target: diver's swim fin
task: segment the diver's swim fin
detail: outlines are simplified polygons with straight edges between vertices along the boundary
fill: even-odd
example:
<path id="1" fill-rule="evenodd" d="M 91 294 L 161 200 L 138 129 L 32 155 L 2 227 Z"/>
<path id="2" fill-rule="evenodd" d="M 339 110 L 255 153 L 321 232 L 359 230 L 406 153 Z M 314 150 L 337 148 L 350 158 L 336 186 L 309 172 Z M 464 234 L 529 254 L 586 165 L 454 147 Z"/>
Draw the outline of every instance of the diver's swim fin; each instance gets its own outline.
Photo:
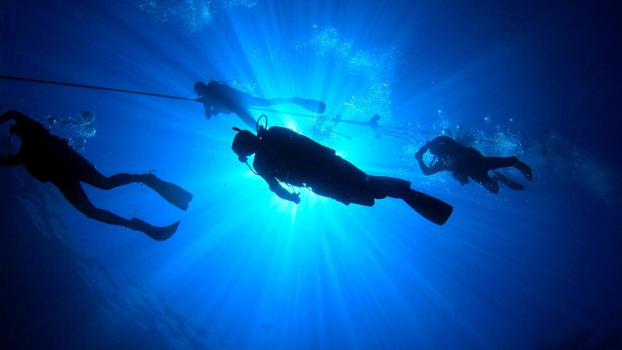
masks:
<path id="1" fill-rule="evenodd" d="M 193 197 L 191 193 L 176 185 L 162 180 L 151 174 L 146 174 L 141 182 L 157 192 L 161 196 L 170 203 L 179 208 L 185 210 L 188 208 L 189 204 Z"/>
<path id="2" fill-rule="evenodd" d="M 168 226 L 163 227 L 159 227 L 153 226 L 137 218 L 130 219 L 129 227 L 135 230 L 143 232 L 153 239 L 157 241 L 163 241 L 171 237 L 176 231 L 180 221 L 178 221 Z"/>
<path id="3" fill-rule="evenodd" d="M 299 98 L 296 97 L 289 99 L 289 103 L 290 102 L 308 110 L 315 113 L 322 114 L 326 111 L 326 106 L 324 102 L 315 100 Z"/>
<path id="4" fill-rule="evenodd" d="M 524 177 L 531 181 L 533 180 L 533 173 L 531 168 L 525 163 L 519 160 L 517 160 L 515 165 L 513 166 L 516 168 L 521 172 Z"/>
<path id="5" fill-rule="evenodd" d="M 450 205 L 438 199 L 420 192 L 410 189 L 407 195 L 403 199 L 409 206 L 429 221 L 439 225 L 443 225 L 451 215 L 453 211 L 453 207 Z"/>
<path id="6" fill-rule="evenodd" d="M 515 190 L 522 190 L 526 187 L 525 186 L 515 181 L 500 173 L 496 171 L 494 173 L 493 171 L 494 177 L 494 179 L 499 181 L 505 185 L 509 188 Z"/>

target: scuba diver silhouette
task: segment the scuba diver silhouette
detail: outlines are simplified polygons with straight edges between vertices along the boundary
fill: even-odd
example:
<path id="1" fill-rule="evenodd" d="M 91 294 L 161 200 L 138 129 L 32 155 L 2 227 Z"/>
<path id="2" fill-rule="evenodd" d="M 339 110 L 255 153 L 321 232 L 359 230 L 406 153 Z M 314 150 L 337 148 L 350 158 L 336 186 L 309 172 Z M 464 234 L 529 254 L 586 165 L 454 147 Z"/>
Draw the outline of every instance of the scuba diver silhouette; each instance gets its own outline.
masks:
<path id="1" fill-rule="evenodd" d="M 428 142 L 416 152 L 415 156 L 424 175 L 428 176 L 441 171 L 451 171 L 453 177 L 463 185 L 469 183 L 469 177 L 492 193 L 498 193 L 499 189 L 498 180 L 513 190 L 520 190 L 525 189 L 523 185 L 510 179 L 498 172 L 494 172 L 492 178 L 488 173 L 489 171 L 506 167 L 514 167 L 520 171 L 522 175 L 531 181 L 533 177 L 532 169 L 525 163 L 521 161 L 515 156 L 507 157 L 485 157 L 476 149 L 462 146 L 453 139 L 447 136 L 439 136 Z M 423 155 L 428 149 L 435 157 L 430 167 L 423 162 Z"/>
<path id="2" fill-rule="evenodd" d="M 298 187 L 308 187 L 316 194 L 332 198 L 345 204 L 353 203 L 368 206 L 374 206 L 374 200 L 389 197 L 402 199 L 412 208 L 427 219 L 439 225 L 444 224 L 452 213 L 453 207 L 440 200 L 420 192 L 410 189 L 410 181 L 389 177 L 368 175 L 347 161 L 336 155 L 335 151 L 289 129 L 281 127 L 272 127 L 268 129 L 257 126 L 257 136 L 250 131 L 234 128 L 237 132 L 231 145 L 239 160 L 248 164 L 247 157 L 255 153 L 253 163 L 254 171 L 267 182 L 271 191 L 281 198 L 296 203 L 300 202 L 299 193 L 291 193 L 281 186 L 280 181 Z"/>
<path id="3" fill-rule="evenodd" d="M 295 104 L 312 112 L 322 114 L 326 108 L 324 102 L 296 97 L 292 98 L 281 98 L 267 99 L 256 97 L 233 88 L 223 83 L 211 80 L 209 83 L 197 82 L 194 86 L 195 92 L 199 97 L 195 100 L 204 104 L 206 118 L 209 119 L 214 115 L 220 113 L 234 113 L 251 127 L 255 127 L 255 120 L 249 110 L 255 107 L 262 107 L 287 103 Z"/>
<path id="4" fill-rule="evenodd" d="M 84 182 L 94 187 L 106 190 L 131 183 L 138 182 L 142 183 L 159 193 L 164 199 L 181 209 L 186 210 L 193 195 L 176 185 L 161 180 L 152 174 L 128 174 L 122 173 L 107 177 L 99 173 L 92 164 L 68 145 L 67 141 L 51 134 L 45 127 L 38 122 L 17 111 L 9 111 L 0 116 L 0 124 L 12 119 L 16 123 L 10 126 L 11 134 L 16 133 L 21 139 L 21 145 L 19 150 L 16 154 L 5 157 L 0 157 L 0 165 L 10 166 L 23 164 L 27 171 L 36 179 L 42 182 L 50 182 L 56 186 L 71 205 L 88 217 L 109 224 L 123 226 L 143 232 L 155 240 L 162 241 L 167 239 L 174 234 L 179 224 L 179 221 L 165 227 L 156 227 L 136 218 L 128 220 L 118 216 L 108 211 L 97 208 L 92 204 L 84 192 L 80 182 Z"/>

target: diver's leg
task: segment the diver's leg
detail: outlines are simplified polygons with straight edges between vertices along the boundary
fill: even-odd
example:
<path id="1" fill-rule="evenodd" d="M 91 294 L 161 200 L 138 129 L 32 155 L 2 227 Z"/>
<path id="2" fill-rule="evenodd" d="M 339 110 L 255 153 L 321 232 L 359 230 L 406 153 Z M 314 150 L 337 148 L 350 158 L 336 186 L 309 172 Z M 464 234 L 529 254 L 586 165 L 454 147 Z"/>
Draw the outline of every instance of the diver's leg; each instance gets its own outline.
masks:
<path id="1" fill-rule="evenodd" d="M 304 100 L 304 99 L 293 97 L 295 98 L 274 98 L 268 99 L 251 96 L 248 100 L 249 101 L 249 105 L 254 106 L 268 106 L 280 104 L 284 104 L 289 103 L 296 104 L 302 100 Z"/>
<path id="2" fill-rule="evenodd" d="M 334 199 L 347 205 L 351 203 L 368 206 L 374 206 L 374 198 L 383 198 L 387 196 L 377 197 L 369 183 L 366 174 L 351 163 L 340 157 L 326 152 L 322 156 L 315 159 L 308 163 L 308 179 L 305 183 L 307 187 L 311 188 L 314 193 Z"/>
<path id="3" fill-rule="evenodd" d="M 326 106 L 324 102 L 310 99 L 305 99 L 297 97 L 289 98 L 278 98 L 266 99 L 248 95 L 244 98 L 248 106 L 252 106 L 263 107 L 275 105 L 288 103 L 297 105 L 312 112 L 321 114 L 325 112 Z"/>
<path id="4" fill-rule="evenodd" d="M 244 101 L 246 105 L 251 106 L 265 107 L 281 103 L 287 103 L 286 99 L 270 99 L 262 98 L 250 95 L 246 95 L 245 97 L 244 95 Z"/>
<path id="5" fill-rule="evenodd" d="M 127 174 L 123 173 L 108 177 L 100 173 L 88 160 L 81 156 L 71 158 L 71 166 L 67 172 L 67 178 L 75 178 L 79 181 L 83 182 L 100 189 L 107 190 L 134 182 L 140 182 L 140 176 L 135 174 Z"/>
<path id="6" fill-rule="evenodd" d="M 532 169 L 525 163 L 521 161 L 515 156 L 509 157 L 484 157 L 485 166 L 487 170 L 494 170 L 499 168 L 508 167 L 514 167 L 522 173 L 527 179 L 532 180 L 533 176 Z"/>
<path id="7" fill-rule="evenodd" d="M 483 162 L 484 160 L 484 167 L 488 170 L 494 170 L 499 168 L 510 167 L 515 165 L 518 160 L 516 157 L 512 156 L 513 157 L 484 157 Z"/>
<path id="8" fill-rule="evenodd" d="M 491 178 L 488 174 L 483 175 L 476 177 L 478 178 L 473 178 L 475 181 L 491 192 L 495 194 L 499 193 L 499 186 L 496 179 Z"/>
<path id="9" fill-rule="evenodd" d="M 132 174 L 122 173 L 107 177 L 98 172 L 89 162 L 87 166 L 83 164 L 80 174 L 79 180 L 100 189 L 109 190 L 113 188 L 132 183 L 139 182 L 144 184 L 159 193 L 165 200 L 183 210 L 187 209 L 193 196 L 192 194 L 177 185 L 161 180 L 152 174 Z"/>
<path id="10" fill-rule="evenodd" d="M 376 198 L 383 198 L 387 196 L 401 199 L 409 205 L 414 210 L 427 219 L 439 225 L 443 225 L 447 221 L 453 210 L 452 206 L 438 199 L 410 188 L 411 182 L 397 178 L 380 176 L 368 176 L 368 181 L 374 192 L 378 195 Z"/>
<path id="11" fill-rule="evenodd" d="M 244 93 L 237 96 L 238 100 L 243 102 L 246 106 L 250 106 L 265 107 L 274 105 L 278 104 L 291 103 L 295 103 L 296 98 L 272 98 L 268 99 L 259 97 Z"/>
<path id="12" fill-rule="evenodd" d="M 238 108 L 233 111 L 244 123 L 245 123 L 254 130 L 257 126 L 257 123 L 248 109 Z"/>
<path id="13" fill-rule="evenodd" d="M 508 187 L 509 188 L 515 190 L 523 190 L 525 187 L 521 184 L 496 171 L 493 174 L 492 178 L 497 181 L 502 183 Z"/>
<path id="14" fill-rule="evenodd" d="M 367 175 L 367 181 L 370 187 L 375 195 L 375 198 L 381 199 L 387 196 L 397 198 L 403 198 L 410 189 L 411 182 L 393 177 L 377 176 Z"/>
<path id="15" fill-rule="evenodd" d="M 84 192 L 79 182 L 72 182 L 54 183 L 71 205 L 88 217 L 104 223 L 126 227 L 143 232 L 156 240 L 164 240 L 170 237 L 176 231 L 179 221 L 167 227 L 156 227 L 148 224 L 141 220 L 137 219 L 128 220 L 110 212 L 102 209 L 96 208 L 90 201 Z"/>
<path id="16" fill-rule="evenodd" d="M 514 163 L 514 167 L 520 171 L 523 176 L 529 180 L 533 180 L 533 173 L 531 168 L 525 163 L 517 159 L 517 161 L 515 165 Z"/>
<path id="17" fill-rule="evenodd" d="M 151 174 L 142 174 L 144 175 L 139 175 L 140 181 L 155 191 L 166 200 L 170 203 L 183 210 L 187 209 L 193 197 L 191 193 L 176 185 L 162 180 Z"/>
<path id="18" fill-rule="evenodd" d="M 141 175 L 133 174 L 122 173 L 107 177 L 98 172 L 96 172 L 80 180 L 84 182 L 99 189 L 108 190 L 121 186 L 137 182 L 141 182 Z"/>
<path id="19" fill-rule="evenodd" d="M 105 210 L 96 208 L 90 201 L 84 192 L 79 182 L 73 182 L 55 183 L 56 186 L 71 205 L 88 217 L 109 224 L 126 226 L 129 224 L 129 220 L 125 219 Z"/>

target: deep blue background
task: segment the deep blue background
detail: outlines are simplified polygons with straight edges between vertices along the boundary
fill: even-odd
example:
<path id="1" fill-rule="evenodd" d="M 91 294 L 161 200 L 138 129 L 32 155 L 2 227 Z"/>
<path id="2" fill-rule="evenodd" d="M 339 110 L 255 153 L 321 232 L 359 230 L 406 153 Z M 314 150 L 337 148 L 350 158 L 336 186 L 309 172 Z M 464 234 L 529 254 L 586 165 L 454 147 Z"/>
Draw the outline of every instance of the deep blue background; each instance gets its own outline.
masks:
<path id="1" fill-rule="evenodd" d="M 0 74 L 85 83 L 192 97 L 194 81 L 212 78 L 251 85 L 255 94 L 266 96 L 299 96 L 325 100 L 330 113 L 342 112 L 346 119 L 363 121 L 381 110 L 383 124 L 410 128 L 408 139 L 375 138 L 372 131 L 342 123 L 330 134 L 318 133 L 310 119 L 269 112 L 269 125 L 284 125 L 315 137 L 370 174 L 400 176 L 413 182 L 413 187 L 454 204 L 456 212 L 445 226 L 439 228 L 423 220 L 399 200 L 381 200 L 372 208 L 342 205 L 303 190 L 299 206 L 280 200 L 231 153 L 232 126 L 244 126 L 234 115 L 220 115 L 206 121 L 199 103 L 0 80 L 0 110 L 17 109 L 35 118 L 93 110 L 98 134 L 89 140 L 84 154 L 103 173 L 157 171 L 156 175 L 187 188 L 196 195 L 187 213 L 176 210 L 147 189 L 134 184 L 108 192 L 86 188 L 94 203 L 128 218 L 134 215 L 160 226 L 181 219 L 179 231 L 167 242 L 154 242 L 138 232 L 93 222 L 69 206 L 53 186 L 34 182 L 22 168 L 0 168 L 2 210 L 1 259 L 2 340 L 14 347 L 67 348 L 388 349 L 531 349 L 553 344 L 586 330 L 596 330 L 587 347 L 622 329 L 622 238 L 620 194 L 620 26 L 613 7 L 603 4 L 573 5 L 535 2 L 287 1 L 258 1 L 255 6 L 235 6 L 234 1 L 141 1 L 112 4 L 96 1 L 3 1 L 0 3 Z M 411 155 L 433 134 L 460 124 L 492 142 L 481 143 L 483 151 L 518 155 L 534 167 L 535 179 L 522 193 L 503 190 L 495 197 L 476 185 L 461 186 L 446 174 L 423 178 Z M 284 111 L 305 112 L 288 106 L 278 106 Z M 2 140 L 6 140 L 7 126 L 1 126 Z"/>

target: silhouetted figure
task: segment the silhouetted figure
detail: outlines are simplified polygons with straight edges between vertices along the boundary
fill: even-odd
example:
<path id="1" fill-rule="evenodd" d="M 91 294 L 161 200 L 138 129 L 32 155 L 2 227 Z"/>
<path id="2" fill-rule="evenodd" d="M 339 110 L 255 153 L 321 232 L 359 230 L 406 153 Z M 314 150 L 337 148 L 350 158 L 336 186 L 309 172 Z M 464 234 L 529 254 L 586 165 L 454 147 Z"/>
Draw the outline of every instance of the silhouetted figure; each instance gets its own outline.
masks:
<path id="1" fill-rule="evenodd" d="M 248 156 L 254 154 L 253 166 L 257 174 L 264 178 L 273 192 L 281 198 L 296 203 L 300 201 L 299 194 L 291 193 L 281 186 L 280 182 L 299 187 L 304 186 L 310 188 L 314 193 L 335 199 L 345 204 L 353 203 L 368 206 L 374 206 L 374 200 L 389 197 L 400 198 L 416 211 L 429 220 L 440 225 L 445 223 L 453 210 L 451 206 L 437 199 L 409 188 L 411 182 L 397 178 L 368 175 L 337 155 L 333 149 L 328 148 L 290 130 L 282 127 L 272 127 L 267 130 L 259 127 L 258 136 L 248 131 L 235 128 L 238 132 L 233 141 L 232 148 L 242 162 L 246 162 Z"/>
<path id="2" fill-rule="evenodd" d="M 289 103 L 298 105 L 312 112 L 321 114 L 325 112 L 326 107 L 323 102 L 314 100 L 298 98 L 284 98 L 266 99 L 253 96 L 235 89 L 225 84 L 215 81 L 211 81 L 206 84 L 202 82 L 195 83 L 194 88 L 195 92 L 199 95 L 198 101 L 204 104 L 206 118 L 209 119 L 214 115 L 220 113 L 236 113 L 248 126 L 255 127 L 255 120 L 249 110 L 250 107 L 264 107 L 278 104 Z"/>
<path id="3" fill-rule="evenodd" d="M 125 219 L 105 210 L 97 208 L 92 204 L 84 192 L 80 182 L 84 182 L 95 187 L 106 190 L 134 182 L 140 182 L 155 190 L 165 199 L 181 209 L 186 210 L 192 198 L 192 194 L 173 184 L 161 180 L 152 174 L 127 174 L 123 173 L 108 177 L 99 173 L 92 164 L 69 146 L 66 141 L 53 135 L 38 122 L 17 111 L 9 111 L 0 116 L 0 123 L 13 119 L 16 123 L 10 127 L 10 132 L 18 135 L 21 139 L 21 145 L 19 150 L 16 154 L 5 157 L 0 157 L 0 165 L 18 165 L 22 164 L 33 177 L 42 182 L 51 182 L 59 189 L 68 202 L 88 217 L 109 224 L 124 226 L 145 233 L 155 240 L 165 240 L 175 233 L 179 221 L 165 227 L 156 227 L 136 218 L 129 220 Z"/>
<path id="4" fill-rule="evenodd" d="M 510 188 L 516 190 L 523 190 L 524 186 L 510 179 L 498 172 L 494 172 L 492 178 L 488 173 L 489 171 L 506 167 L 515 167 L 528 179 L 532 181 L 533 177 L 531 168 L 514 156 L 510 157 L 485 157 L 476 149 L 462 146 L 450 137 L 446 136 L 438 136 L 424 145 L 414 156 L 418 161 L 424 175 L 430 175 L 442 171 L 451 171 L 453 177 L 463 185 L 469 183 L 469 177 L 493 193 L 498 193 L 499 189 L 498 180 Z M 428 149 L 435 157 L 430 166 L 426 165 L 423 161 L 423 155 Z"/>

